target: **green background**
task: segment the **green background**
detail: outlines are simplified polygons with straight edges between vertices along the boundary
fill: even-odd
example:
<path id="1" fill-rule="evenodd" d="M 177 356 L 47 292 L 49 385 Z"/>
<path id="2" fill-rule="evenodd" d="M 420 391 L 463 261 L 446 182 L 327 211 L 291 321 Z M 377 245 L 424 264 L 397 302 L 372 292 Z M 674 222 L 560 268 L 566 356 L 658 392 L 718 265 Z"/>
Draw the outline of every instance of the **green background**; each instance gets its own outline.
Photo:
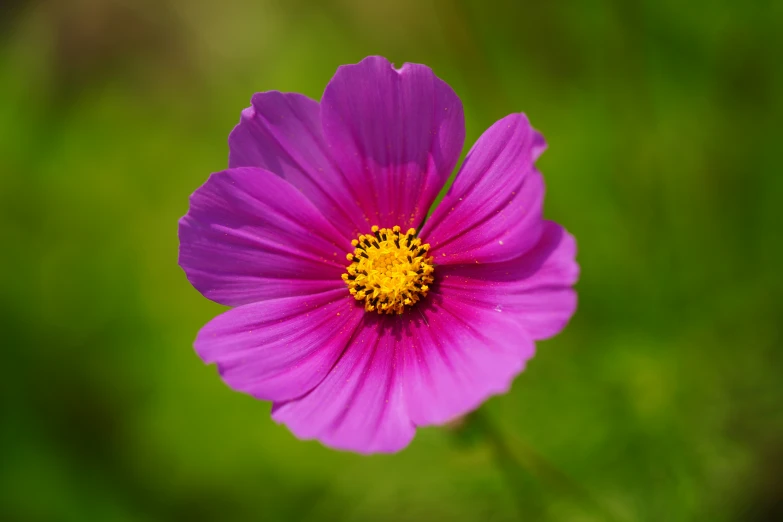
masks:
<path id="1" fill-rule="evenodd" d="M 2 427 L 0 431 L 0 519 L 12 521 L 446 520 L 619 521 L 783 521 L 783 299 L 781 211 L 783 204 L 783 2 L 577 1 L 572 2 L 394 1 L 261 1 L 5 0 L 0 8 L 0 219 L 2 286 Z M 192 342 L 200 326 L 222 310 L 195 292 L 177 265 L 176 224 L 192 191 L 227 163 L 227 135 L 256 90 L 297 91 L 318 99 L 336 67 L 371 54 L 427 64 L 455 89 L 465 105 L 468 147 L 491 123 L 511 112 L 525 111 L 550 144 L 539 164 L 548 184 L 546 214 L 571 230 L 579 242 L 579 311 L 563 334 L 540 345 L 536 356 L 508 394 L 491 400 L 458 427 L 420 429 L 410 447 L 399 454 L 367 457 L 327 450 L 316 442 L 300 442 L 269 418 L 270 405 L 230 391 L 193 353 Z"/>

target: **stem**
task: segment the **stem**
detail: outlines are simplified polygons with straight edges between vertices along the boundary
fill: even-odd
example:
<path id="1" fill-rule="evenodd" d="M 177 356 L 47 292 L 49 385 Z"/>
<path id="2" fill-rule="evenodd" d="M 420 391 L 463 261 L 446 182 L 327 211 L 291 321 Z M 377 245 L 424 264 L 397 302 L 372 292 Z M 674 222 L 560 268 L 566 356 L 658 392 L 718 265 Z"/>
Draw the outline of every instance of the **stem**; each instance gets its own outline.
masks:
<path id="1" fill-rule="evenodd" d="M 471 414 L 468 421 L 484 435 L 485 439 L 493 449 L 496 461 L 508 484 L 521 515 L 528 515 L 534 520 L 544 521 L 548 518 L 545 500 L 547 496 L 555 495 L 561 500 L 566 499 L 587 508 L 605 520 L 611 522 L 617 522 L 617 517 L 612 513 L 586 489 L 574 481 L 516 435 L 503 431 L 487 413 L 480 410 Z"/>

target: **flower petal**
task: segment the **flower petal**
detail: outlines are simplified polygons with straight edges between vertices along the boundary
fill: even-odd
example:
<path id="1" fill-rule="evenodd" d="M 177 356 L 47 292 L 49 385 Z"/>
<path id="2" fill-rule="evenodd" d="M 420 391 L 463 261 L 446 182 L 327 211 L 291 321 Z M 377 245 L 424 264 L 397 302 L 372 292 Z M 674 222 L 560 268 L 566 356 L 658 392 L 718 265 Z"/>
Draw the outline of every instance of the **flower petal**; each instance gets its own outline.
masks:
<path id="1" fill-rule="evenodd" d="M 455 264 L 479 262 L 496 262 L 517 257 L 535 244 L 541 232 L 544 185 L 542 177 L 534 167 L 534 162 L 546 146 L 543 139 L 530 125 L 524 114 L 513 114 L 498 121 L 481 136 L 468 154 L 452 187 L 425 224 L 420 235 L 431 245 L 438 264 Z"/>
<path id="2" fill-rule="evenodd" d="M 233 389 L 250 394 L 259 399 L 270 400 L 286 400 L 306 394 L 326 376 L 343 351 L 365 313 L 344 290 L 333 290 L 319 294 L 267 300 L 238 307 L 226 312 L 209 322 L 199 333 L 195 343 L 196 352 L 207 363 L 216 363 L 224 382 Z"/>
<path id="3" fill-rule="evenodd" d="M 522 325 L 513 316 L 475 305 L 447 288 L 441 291 L 434 289 L 418 307 L 399 316 L 382 316 L 367 314 L 355 337 L 329 375 L 307 395 L 294 400 L 275 404 L 273 418 L 289 427 L 294 434 L 303 439 L 317 439 L 328 446 L 365 453 L 397 451 L 407 445 L 413 437 L 414 425 L 440 424 L 474 409 L 490 396 L 507 391 L 513 379 L 533 354 L 533 343 Z"/>
<path id="4" fill-rule="evenodd" d="M 447 84 L 435 76 L 427 66 L 407 63 L 398 71 L 383 57 L 368 57 L 357 64 L 341 66 L 326 88 L 321 104 L 324 134 L 332 155 L 349 181 L 355 197 L 374 225 L 385 226 L 418 227 L 455 166 L 464 142 L 464 117 L 460 100 Z"/>
<path id="5" fill-rule="evenodd" d="M 573 237 L 558 224 L 546 220 L 540 240 L 534 247 L 519 258 L 499 263 L 455 265 L 439 267 L 440 287 L 463 300 L 513 316 L 520 322 L 531 337 L 536 340 L 548 338 L 562 330 L 576 309 L 576 294 L 572 287 L 578 279 L 579 268 L 575 260 L 576 243 Z"/>
<path id="6" fill-rule="evenodd" d="M 398 343 L 390 318 L 364 313 L 364 323 L 357 330 L 357 334 L 327 377 L 307 395 L 295 400 L 275 404 L 272 413 L 275 420 L 286 425 L 298 437 L 304 439 L 317 439 L 327 446 L 361 453 L 392 452 L 400 450 L 412 440 L 415 430 L 407 414 L 402 385 L 398 369 L 402 355 L 400 351 L 407 343 Z"/>
<path id="7" fill-rule="evenodd" d="M 526 362 L 534 353 L 534 344 L 520 323 L 514 317 L 469 302 L 446 286 L 432 290 L 420 314 L 410 313 L 405 315 L 408 325 L 404 328 L 409 337 L 402 370 L 406 401 L 410 417 L 416 425 L 441 424 L 475 409 L 490 396 L 507 392 L 514 377 L 522 371 Z"/>
<path id="8" fill-rule="evenodd" d="M 229 167 L 253 166 L 263 168 L 284 178 L 297 188 L 320 209 L 329 221 L 343 226 L 338 227 L 351 239 L 369 227 L 365 218 L 352 196 L 345 178 L 330 158 L 326 144 L 323 138 L 319 103 L 301 94 L 272 91 L 253 95 L 250 107 L 242 111 L 240 122 L 229 135 Z"/>
<path id="9" fill-rule="evenodd" d="M 210 300 L 232 306 L 277 297 L 310 294 L 345 287 L 340 277 L 345 268 L 345 253 L 353 249 L 347 239 L 342 237 L 308 199 L 285 180 L 265 170 L 254 168 L 237 168 L 213 174 L 190 198 L 190 208 L 179 224 L 179 262 L 192 285 Z"/>

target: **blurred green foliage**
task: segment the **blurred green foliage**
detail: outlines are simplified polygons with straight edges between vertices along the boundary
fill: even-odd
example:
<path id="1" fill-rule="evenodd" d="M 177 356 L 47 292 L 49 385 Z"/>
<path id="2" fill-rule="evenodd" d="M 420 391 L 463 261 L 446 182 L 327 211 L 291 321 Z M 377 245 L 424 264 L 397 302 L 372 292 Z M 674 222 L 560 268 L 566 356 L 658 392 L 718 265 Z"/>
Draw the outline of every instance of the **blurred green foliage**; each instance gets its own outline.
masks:
<path id="1" fill-rule="evenodd" d="M 3 351 L 0 518 L 9 521 L 445 520 L 662 521 L 783 521 L 783 315 L 782 238 L 783 2 L 696 2 L 607 0 L 560 2 L 412 0 L 365 2 L 132 0 L 12 1 L 0 5 L 0 215 Z M 227 136 L 253 92 L 274 89 L 302 92 L 317 99 L 337 66 L 373 54 L 430 65 L 464 100 L 469 145 L 493 122 L 511 111 L 525 111 L 550 144 L 539 165 L 548 183 L 547 215 L 566 225 L 579 240 L 580 309 L 565 333 L 545 343 L 509 394 L 493 399 L 460 427 L 422 429 L 404 453 L 366 458 L 299 441 L 269 419 L 269 405 L 232 392 L 193 353 L 191 343 L 200 326 L 222 310 L 192 289 L 177 265 L 176 224 L 192 191 L 227 162 Z"/>

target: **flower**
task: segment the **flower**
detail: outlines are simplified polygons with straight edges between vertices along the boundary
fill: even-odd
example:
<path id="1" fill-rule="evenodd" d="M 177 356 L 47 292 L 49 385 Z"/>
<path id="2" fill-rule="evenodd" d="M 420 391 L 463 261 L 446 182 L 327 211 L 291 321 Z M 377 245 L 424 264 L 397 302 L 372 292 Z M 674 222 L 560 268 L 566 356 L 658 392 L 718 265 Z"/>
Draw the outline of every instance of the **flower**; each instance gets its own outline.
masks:
<path id="1" fill-rule="evenodd" d="M 417 426 L 443 424 L 476 408 L 491 395 L 504 393 L 534 353 L 534 342 L 560 332 L 576 308 L 575 240 L 559 224 L 542 219 L 543 179 L 533 164 L 546 145 L 524 114 L 511 114 L 492 125 L 473 146 L 447 194 L 426 221 L 427 213 L 458 161 L 465 135 L 463 111 L 458 96 L 426 66 L 410 63 L 397 70 L 383 57 L 368 57 L 359 63 L 339 67 L 319 103 L 299 94 L 273 92 L 257 93 L 229 137 L 229 169 L 214 174 L 191 196 L 189 211 L 179 222 L 179 262 L 192 285 L 209 299 L 234 308 L 211 320 L 198 334 L 194 347 L 205 363 L 215 363 L 224 382 L 233 389 L 273 403 L 272 417 L 302 439 L 317 439 L 329 447 L 365 453 L 398 451 L 410 442 Z"/>

